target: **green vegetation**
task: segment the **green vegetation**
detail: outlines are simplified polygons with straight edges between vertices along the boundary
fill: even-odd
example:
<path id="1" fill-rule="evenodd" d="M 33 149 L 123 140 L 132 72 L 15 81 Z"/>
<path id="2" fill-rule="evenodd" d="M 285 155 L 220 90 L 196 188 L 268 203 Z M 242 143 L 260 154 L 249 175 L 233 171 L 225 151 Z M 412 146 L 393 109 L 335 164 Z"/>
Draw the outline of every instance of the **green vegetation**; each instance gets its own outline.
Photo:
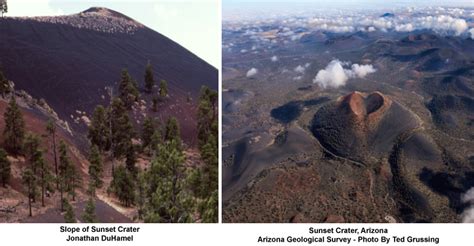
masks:
<path id="1" fill-rule="evenodd" d="M 150 62 L 149 61 L 146 67 L 145 74 L 145 91 L 150 94 L 151 93 L 152 93 L 155 83 L 153 74 L 152 67 Z"/>
<path id="2" fill-rule="evenodd" d="M 88 138 L 92 144 L 97 146 L 101 152 L 110 148 L 110 140 L 109 133 L 110 131 L 109 126 L 109 122 L 107 118 L 107 114 L 106 110 L 102 105 L 98 105 L 95 109 L 92 116 L 91 123 L 89 127 Z"/>
<path id="3" fill-rule="evenodd" d="M 0 93 L 5 99 L 5 95 L 11 92 L 12 90 L 12 89 L 8 80 L 4 75 L 2 71 L 0 69 Z M 0 9 L 1 7 L 1 2 L 0 4 Z"/>
<path id="4" fill-rule="evenodd" d="M 59 188 L 58 175 L 58 164 L 57 157 L 56 138 L 56 127 L 55 122 L 51 119 L 49 119 L 47 124 L 46 129 L 49 134 L 52 138 L 53 154 L 55 171 L 56 183 L 56 187 Z"/>
<path id="5" fill-rule="evenodd" d="M 6 187 L 6 185 L 8 182 L 10 178 L 11 172 L 11 164 L 7 157 L 7 155 L 6 151 L 2 148 L 0 148 L 0 182 L 1 182 L 3 187 Z"/>
<path id="6" fill-rule="evenodd" d="M 35 176 L 31 168 L 27 167 L 23 172 L 22 177 L 22 181 L 26 189 L 27 197 L 28 198 L 29 214 L 30 218 L 32 215 L 32 200 L 36 199 L 37 193 L 37 181 Z"/>
<path id="7" fill-rule="evenodd" d="M 4 112 L 5 128 L 3 134 L 5 146 L 5 149 L 9 152 L 13 154 L 19 154 L 22 149 L 25 132 L 25 125 L 23 117 L 21 112 L 17 104 L 14 96 L 11 98 L 5 113 Z"/>
<path id="8" fill-rule="evenodd" d="M 168 96 L 168 85 L 166 80 L 162 80 L 160 81 L 159 92 L 161 97 L 163 98 L 167 96 Z"/>
<path id="9" fill-rule="evenodd" d="M 127 70 L 123 68 L 122 72 L 121 79 L 119 83 L 119 96 L 120 98 L 123 102 L 127 109 L 131 108 L 134 102 L 138 101 L 139 95 L 139 93 L 136 81 L 132 79 Z"/>
<path id="10" fill-rule="evenodd" d="M 90 148 L 89 159 L 88 158 L 90 165 L 89 164 L 89 169 L 88 171 L 91 184 L 92 185 L 94 189 L 102 187 L 103 183 L 102 179 L 103 167 L 102 159 L 98 148 L 95 144 L 92 144 Z"/>
<path id="11" fill-rule="evenodd" d="M 0 11 L 2 14 L 2 18 L 5 12 L 6 13 L 8 12 L 8 8 L 7 1 L 5 0 L 0 0 Z"/>
<path id="12" fill-rule="evenodd" d="M 67 199 L 63 199 L 63 203 L 62 201 L 63 207 L 64 207 L 66 212 L 65 211 L 64 217 L 65 223 L 74 223 L 78 222 L 76 220 L 75 214 L 73 208 L 69 202 L 68 203 Z"/>

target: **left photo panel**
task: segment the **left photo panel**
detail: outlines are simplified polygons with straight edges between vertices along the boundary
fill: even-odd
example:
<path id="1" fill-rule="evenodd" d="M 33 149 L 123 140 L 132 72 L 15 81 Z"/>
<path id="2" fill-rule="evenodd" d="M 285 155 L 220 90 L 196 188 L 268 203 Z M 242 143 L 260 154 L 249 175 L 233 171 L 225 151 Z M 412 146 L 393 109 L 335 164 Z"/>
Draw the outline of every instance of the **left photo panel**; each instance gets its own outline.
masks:
<path id="1" fill-rule="evenodd" d="M 0 223 L 218 223 L 218 79 L 220 60 L 220 28 L 218 0 L 187 1 L 153 0 L 129 1 L 6 0 L 0 1 Z"/>

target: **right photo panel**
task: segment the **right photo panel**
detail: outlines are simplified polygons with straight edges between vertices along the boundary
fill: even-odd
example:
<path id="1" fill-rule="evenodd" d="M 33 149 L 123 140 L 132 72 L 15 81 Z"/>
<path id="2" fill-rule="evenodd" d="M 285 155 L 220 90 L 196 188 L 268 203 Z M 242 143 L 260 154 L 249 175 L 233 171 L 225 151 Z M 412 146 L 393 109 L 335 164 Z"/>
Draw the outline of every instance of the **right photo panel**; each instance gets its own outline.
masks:
<path id="1" fill-rule="evenodd" d="M 467 1 L 387 1 L 363 0 L 306 1 L 298 3 L 289 0 L 252 2 L 243 0 L 224 0 L 222 15 L 222 102 L 222 219 L 224 223 L 409 223 L 414 222 L 443 223 L 474 222 L 474 155 L 474 9 L 463 7 Z"/>

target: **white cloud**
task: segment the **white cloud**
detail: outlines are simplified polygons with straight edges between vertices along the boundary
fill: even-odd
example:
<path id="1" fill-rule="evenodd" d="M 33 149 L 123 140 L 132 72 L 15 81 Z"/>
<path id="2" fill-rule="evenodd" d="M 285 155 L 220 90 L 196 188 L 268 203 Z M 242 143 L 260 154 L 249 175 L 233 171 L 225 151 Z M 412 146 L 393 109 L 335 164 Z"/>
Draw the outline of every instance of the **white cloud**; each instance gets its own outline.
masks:
<path id="1" fill-rule="evenodd" d="M 376 69 L 371 65 L 365 65 L 353 64 L 351 67 L 356 77 L 363 78 L 367 75 L 371 73 L 377 72 L 376 71 Z"/>
<path id="2" fill-rule="evenodd" d="M 319 71 L 316 76 L 313 80 L 313 82 L 319 85 L 322 89 L 329 88 L 337 88 L 345 85 L 347 81 L 351 78 L 363 78 L 369 74 L 374 72 L 377 70 L 371 65 L 366 65 L 352 64 L 351 69 L 344 68 L 344 66 L 348 66 L 350 64 L 347 62 L 342 62 L 336 59 L 331 61 L 326 67 L 326 68 Z"/>
<path id="3" fill-rule="evenodd" d="M 272 56 L 271 59 L 272 62 L 274 62 L 278 61 L 278 57 L 276 56 Z"/>
<path id="4" fill-rule="evenodd" d="M 474 28 L 471 28 L 469 31 L 471 39 L 474 39 Z"/>
<path id="5" fill-rule="evenodd" d="M 258 69 L 254 68 L 252 68 L 249 70 L 248 71 L 246 75 L 247 77 L 251 77 L 255 76 L 258 72 Z"/>
<path id="6" fill-rule="evenodd" d="M 327 88 L 331 87 L 336 88 L 342 86 L 346 84 L 346 82 L 349 78 L 344 70 L 340 61 L 338 60 L 332 60 L 326 67 L 326 68 L 319 71 L 313 81 L 313 83 L 317 83 L 318 85 L 324 89 Z"/>
<path id="7" fill-rule="evenodd" d="M 298 66 L 294 68 L 294 71 L 298 73 L 304 73 L 305 71 L 305 67 L 304 67 L 300 65 L 298 65 Z"/>
<path id="8" fill-rule="evenodd" d="M 412 24 L 410 23 L 406 24 L 403 24 L 395 26 L 395 30 L 398 32 L 410 32 L 414 30 L 414 28 Z"/>

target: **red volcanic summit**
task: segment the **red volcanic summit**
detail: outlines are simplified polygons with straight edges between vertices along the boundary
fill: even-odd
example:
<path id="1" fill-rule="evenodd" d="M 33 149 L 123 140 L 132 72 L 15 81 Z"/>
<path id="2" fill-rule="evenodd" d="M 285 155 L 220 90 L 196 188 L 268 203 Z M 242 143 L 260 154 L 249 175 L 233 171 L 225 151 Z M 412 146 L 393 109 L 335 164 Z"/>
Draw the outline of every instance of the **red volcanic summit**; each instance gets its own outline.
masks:
<path id="1" fill-rule="evenodd" d="M 391 100 L 387 97 L 381 93 L 377 91 L 367 95 L 367 94 L 356 91 L 351 93 L 338 99 L 339 107 L 340 108 L 356 116 L 361 119 L 372 118 L 383 113 L 391 104 Z"/>
<path id="2" fill-rule="evenodd" d="M 345 157 L 350 157 L 361 162 L 367 154 L 380 155 L 386 154 L 390 151 L 398 136 L 415 128 L 419 127 L 420 123 L 415 115 L 410 111 L 401 105 L 393 101 L 387 96 L 379 92 L 365 93 L 356 91 L 344 96 L 342 96 L 332 103 L 329 103 L 318 110 L 314 117 L 312 125 L 312 132 L 322 145 L 332 152 Z"/>

